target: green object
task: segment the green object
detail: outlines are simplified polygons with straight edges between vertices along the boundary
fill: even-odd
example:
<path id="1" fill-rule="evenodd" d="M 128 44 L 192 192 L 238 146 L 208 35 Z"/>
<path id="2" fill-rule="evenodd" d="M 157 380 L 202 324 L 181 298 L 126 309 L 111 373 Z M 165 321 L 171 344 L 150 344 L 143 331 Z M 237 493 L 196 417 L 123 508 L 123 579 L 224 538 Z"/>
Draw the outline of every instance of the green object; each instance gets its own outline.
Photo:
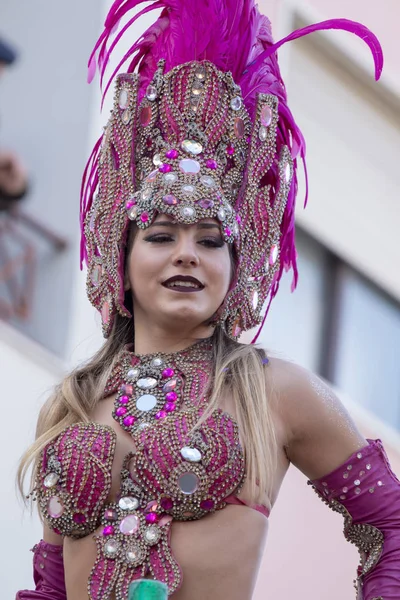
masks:
<path id="1" fill-rule="evenodd" d="M 129 587 L 129 591 L 128 600 L 167 600 L 168 596 L 168 590 L 167 586 L 163 583 L 156 580 L 141 579 L 131 583 Z"/>

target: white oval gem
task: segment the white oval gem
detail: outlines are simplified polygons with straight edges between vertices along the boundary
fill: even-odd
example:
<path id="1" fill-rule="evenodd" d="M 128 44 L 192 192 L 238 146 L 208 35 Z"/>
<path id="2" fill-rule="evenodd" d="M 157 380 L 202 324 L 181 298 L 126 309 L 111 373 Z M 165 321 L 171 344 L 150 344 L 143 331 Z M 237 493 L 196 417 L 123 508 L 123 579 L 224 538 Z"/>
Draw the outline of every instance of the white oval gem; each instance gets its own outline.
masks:
<path id="1" fill-rule="evenodd" d="M 192 159 L 183 159 L 179 162 L 179 166 L 180 170 L 184 173 L 191 174 L 197 174 L 200 170 L 200 164 L 199 162 Z"/>
<path id="2" fill-rule="evenodd" d="M 59 475 L 55 473 L 49 473 L 44 479 L 43 483 L 46 488 L 50 488 L 55 486 L 57 483 L 59 479 Z"/>
<path id="3" fill-rule="evenodd" d="M 157 368 L 159 368 L 163 366 L 164 364 L 163 360 L 161 358 L 157 357 L 151 361 L 151 366 Z"/>
<path id="4" fill-rule="evenodd" d="M 289 183 L 291 176 L 291 170 L 290 165 L 288 162 L 285 167 L 284 173 L 285 177 L 286 183 Z"/>
<path id="5" fill-rule="evenodd" d="M 146 91 L 146 95 L 147 97 L 150 101 L 154 101 L 157 97 L 157 90 L 154 85 L 149 85 Z"/>
<path id="6" fill-rule="evenodd" d="M 127 211 L 128 217 L 131 221 L 136 220 L 136 219 L 138 215 L 138 208 L 137 206 L 133 206 Z"/>
<path id="7" fill-rule="evenodd" d="M 191 154 L 196 155 L 200 154 L 203 150 L 203 146 L 200 143 L 193 140 L 184 140 L 181 144 L 181 148 L 186 152 Z"/>
<path id="8" fill-rule="evenodd" d="M 146 394 L 140 397 L 139 397 L 137 401 L 136 402 L 136 406 L 140 411 L 147 412 L 153 409 L 157 404 L 157 398 L 154 396 L 150 394 Z"/>
<path id="9" fill-rule="evenodd" d="M 258 305 L 259 296 L 257 291 L 255 291 L 253 292 L 252 301 L 252 305 L 254 310 L 256 310 Z"/>
<path id="10" fill-rule="evenodd" d="M 224 221 L 226 217 L 226 212 L 224 208 L 220 208 L 218 211 L 218 218 L 220 221 Z"/>
<path id="11" fill-rule="evenodd" d="M 196 474 L 189 472 L 181 475 L 178 480 L 178 485 L 183 494 L 188 495 L 195 493 L 198 488 L 199 484 L 199 480 Z"/>
<path id="12" fill-rule="evenodd" d="M 271 266 L 275 264 L 278 256 L 278 245 L 276 244 L 274 244 L 271 248 L 269 261 Z"/>
<path id="13" fill-rule="evenodd" d="M 123 109 L 127 108 L 129 99 L 128 91 L 126 89 L 122 89 L 120 92 L 119 97 L 119 105 L 121 109 Z"/>
<path id="14" fill-rule="evenodd" d="M 127 378 L 130 379 L 135 379 L 139 376 L 140 372 L 138 368 L 131 368 L 127 373 Z"/>
<path id="15" fill-rule="evenodd" d="M 186 194 L 191 194 L 195 193 L 195 187 L 189 184 L 182 186 L 182 192 Z"/>
<path id="16" fill-rule="evenodd" d="M 119 542 L 115 539 L 113 538 L 109 538 L 104 545 L 104 552 L 108 558 L 114 558 L 117 554 L 120 546 Z"/>
<path id="17" fill-rule="evenodd" d="M 164 182 L 168 184 L 172 184 L 176 182 L 177 180 L 177 176 L 175 173 L 171 172 L 164 174 L 163 178 Z"/>
<path id="18" fill-rule="evenodd" d="M 160 154 L 155 154 L 153 157 L 152 161 L 155 166 L 160 166 L 163 162 L 161 158 Z"/>
<path id="19" fill-rule="evenodd" d="M 161 533 L 159 527 L 153 525 L 153 526 L 148 527 L 145 531 L 144 536 L 145 540 L 149 545 L 153 545 L 158 542 L 161 536 Z"/>
<path id="20" fill-rule="evenodd" d="M 136 384 L 140 389 L 152 389 L 156 387 L 158 383 L 158 380 L 154 378 L 150 377 L 145 377 L 147 378 L 142 378 L 137 381 Z"/>
<path id="21" fill-rule="evenodd" d="M 242 106 L 242 100 L 238 95 L 231 100 L 231 108 L 235 111 L 239 111 Z"/>
<path id="22" fill-rule="evenodd" d="M 139 518 L 135 515 L 130 515 L 126 517 L 121 521 L 119 528 L 121 532 L 122 533 L 126 535 L 131 535 L 135 533 L 139 528 L 140 523 Z"/>
<path id="23" fill-rule="evenodd" d="M 193 218 L 196 214 L 196 212 L 194 208 L 189 206 L 182 206 L 180 209 L 180 214 L 185 218 Z"/>
<path id="24" fill-rule="evenodd" d="M 259 138 L 261 141 L 265 141 L 267 139 L 268 131 L 266 127 L 265 126 L 261 126 L 259 129 L 258 136 L 259 134 Z"/>
<path id="25" fill-rule="evenodd" d="M 183 447 L 180 452 L 183 458 L 188 461 L 191 462 L 197 462 L 201 461 L 202 457 L 201 453 L 198 449 L 189 447 Z"/>
<path id="26" fill-rule="evenodd" d="M 60 518 L 64 511 L 64 506 L 60 498 L 56 496 L 54 496 L 49 499 L 48 504 L 48 511 L 51 517 L 56 518 Z"/>
<path id="27" fill-rule="evenodd" d="M 136 510 L 139 506 L 139 501 L 136 497 L 127 496 L 120 498 L 120 499 L 118 503 L 119 507 L 123 510 L 132 511 Z"/>

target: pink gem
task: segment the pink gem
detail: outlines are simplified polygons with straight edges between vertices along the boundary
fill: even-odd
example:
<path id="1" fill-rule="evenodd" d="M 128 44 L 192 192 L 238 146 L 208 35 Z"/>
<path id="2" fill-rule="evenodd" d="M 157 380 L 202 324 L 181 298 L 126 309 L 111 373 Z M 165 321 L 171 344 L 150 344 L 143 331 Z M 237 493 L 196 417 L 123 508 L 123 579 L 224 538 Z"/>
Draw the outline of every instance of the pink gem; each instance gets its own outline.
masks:
<path id="1" fill-rule="evenodd" d="M 102 534 L 105 536 L 113 535 L 114 533 L 114 528 L 112 525 L 108 525 L 104 527 L 103 530 Z"/>
<path id="2" fill-rule="evenodd" d="M 137 531 L 139 527 L 140 522 L 138 517 L 134 515 L 130 515 L 126 517 L 125 517 L 120 524 L 120 532 L 126 535 L 131 535 Z"/>
<path id="3" fill-rule="evenodd" d="M 102 322 L 105 324 L 108 324 L 109 320 L 110 312 L 110 307 L 108 302 L 106 301 L 105 301 L 102 306 L 101 313 Z"/>
<path id="4" fill-rule="evenodd" d="M 226 227 L 224 231 L 226 236 L 229 237 L 233 234 L 232 233 L 231 229 L 227 228 Z"/>
<path id="5" fill-rule="evenodd" d="M 164 410 L 167 412 L 173 412 L 176 408 L 176 407 L 175 403 L 171 402 L 167 402 L 164 407 Z"/>
<path id="6" fill-rule="evenodd" d="M 217 162 L 213 159 L 208 159 L 206 162 L 206 167 L 210 169 L 214 170 L 218 168 L 218 166 Z"/>
<path id="7" fill-rule="evenodd" d="M 171 159 L 176 159 L 178 156 L 178 151 L 175 149 L 169 149 L 165 154 L 166 158 Z"/>
<path id="8" fill-rule="evenodd" d="M 163 497 L 162 499 L 161 497 L 160 503 L 161 507 L 165 510 L 171 510 L 173 507 L 173 502 L 171 498 L 167 497 Z"/>
<path id="9" fill-rule="evenodd" d="M 147 212 L 145 212 L 141 214 L 140 218 L 143 223 L 144 223 L 148 222 L 149 218 L 149 216 Z"/>
<path id="10" fill-rule="evenodd" d="M 203 500 L 200 504 L 201 509 L 208 511 L 213 510 L 215 506 L 215 504 L 213 500 L 211 499 L 205 499 L 207 500 Z"/>
<path id="11" fill-rule="evenodd" d="M 166 400 L 169 402 L 175 402 L 177 400 L 177 396 L 176 392 L 173 391 L 166 394 Z"/>
<path id="12" fill-rule="evenodd" d="M 173 369 L 171 368 L 166 368 L 162 373 L 162 377 L 164 378 L 168 378 L 173 377 L 175 373 Z"/>
<path id="13" fill-rule="evenodd" d="M 130 200 L 128 200 L 125 205 L 126 210 L 128 210 L 134 206 L 136 205 L 136 201 L 132 199 Z"/>
<path id="14" fill-rule="evenodd" d="M 104 513 L 104 518 L 109 521 L 116 521 L 118 518 L 118 514 L 116 510 L 114 509 L 106 509 Z"/>
<path id="15" fill-rule="evenodd" d="M 198 201 L 197 202 L 197 203 L 201 208 L 206 209 L 212 208 L 214 206 L 214 202 L 210 199 L 202 199 Z"/>
<path id="16" fill-rule="evenodd" d="M 133 415 L 129 415 L 123 419 L 123 421 L 124 425 L 128 427 L 132 426 L 135 422 L 136 420 L 134 416 Z"/>
<path id="17" fill-rule="evenodd" d="M 241 139 L 244 135 L 245 131 L 244 122 L 242 118 L 238 117 L 236 118 L 235 119 L 234 128 L 235 136 L 239 139 Z"/>
<path id="18" fill-rule="evenodd" d="M 158 420 L 166 417 L 167 415 L 166 411 L 162 410 L 158 412 L 155 416 L 156 419 Z"/>
<path id="19" fill-rule="evenodd" d="M 166 204 L 171 206 L 174 205 L 178 204 L 178 200 L 174 195 L 170 194 L 163 196 L 163 202 Z"/>
<path id="20" fill-rule="evenodd" d="M 165 384 L 164 385 L 162 389 L 163 393 L 165 393 L 165 394 L 172 391 L 176 388 L 177 382 L 177 381 L 178 380 L 174 379 L 170 381 L 169 381 Z"/>
<path id="21" fill-rule="evenodd" d="M 266 127 L 267 127 L 271 124 L 272 120 L 272 111 L 270 107 L 268 106 L 264 106 L 261 111 L 261 123 Z"/>
<path id="22" fill-rule="evenodd" d="M 151 122 L 152 114 L 151 108 L 150 106 L 146 106 L 141 109 L 140 116 L 140 121 L 141 125 L 145 127 L 146 126 Z"/>
<path id="23" fill-rule="evenodd" d="M 242 221 L 240 216 L 238 215 L 237 214 L 236 219 L 237 223 L 240 225 Z"/>
<path id="24" fill-rule="evenodd" d="M 120 391 L 125 394 L 130 395 L 134 394 L 133 393 L 133 386 L 130 384 L 122 384 L 120 388 Z"/>
<path id="25" fill-rule="evenodd" d="M 235 148 L 232 146 L 228 146 L 227 150 L 227 154 L 229 155 L 233 155 L 235 151 Z"/>
<path id="26" fill-rule="evenodd" d="M 73 521 L 78 524 L 82 524 L 86 522 L 86 517 L 84 514 L 80 513 L 75 513 L 73 516 Z"/>
<path id="27" fill-rule="evenodd" d="M 199 162 L 195 160 L 191 159 L 183 159 L 179 162 L 179 166 L 180 170 L 184 173 L 191 174 L 195 174 L 199 173 L 201 166 Z"/>
<path id="28" fill-rule="evenodd" d="M 51 517 L 56 518 L 60 518 L 64 511 L 64 506 L 60 498 L 56 496 L 52 496 L 54 497 L 51 497 L 48 503 L 48 511 Z"/>
<path id="29" fill-rule="evenodd" d="M 159 167 L 159 171 L 162 173 L 166 173 L 172 171 L 172 166 L 166 162 Z"/>
<path id="30" fill-rule="evenodd" d="M 125 405 L 129 403 L 129 397 L 125 395 L 123 396 L 121 396 L 119 400 L 120 404 Z"/>
<path id="31" fill-rule="evenodd" d="M 127 411 L 126 407 L 122 406 L 121 406 L 116 409 L 116 416 L 118 416 L 119 417 L 125 415 Z"/>
<path id="32" fill-rule="evenodd" d="M 61 535 L 62 535 L 60 530 L 57 528 L 53 528 L 53 530 L 56 534 Z"/>
<path id="33" fill-rule="evenodd" d="M 278 256 L 278 247 L 275 243 L 271 248 L 269 260 L 269 263 L 271 266 L 275 264 Z"/>
<path id="34" fill-rule="evenodd" d="M 147 514 L 145 518 L 147 523 L 156 523 L 158 520 L 158 516 L 156 513 L 152 512 L 148 514 Z"/>

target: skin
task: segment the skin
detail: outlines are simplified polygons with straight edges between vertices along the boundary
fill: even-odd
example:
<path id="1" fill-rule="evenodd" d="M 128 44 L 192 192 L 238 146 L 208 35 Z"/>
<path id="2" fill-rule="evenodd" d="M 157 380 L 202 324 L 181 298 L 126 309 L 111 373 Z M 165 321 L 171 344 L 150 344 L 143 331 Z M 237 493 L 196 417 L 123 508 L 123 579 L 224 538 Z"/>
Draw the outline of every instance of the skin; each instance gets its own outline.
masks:
<path id="1" fill-rule="evenodd" d="M 135 318 L 135 348 L 138 353 L 169 352 L 185 348 L 201 337 L 211 336 L 212 328 L 207 322 L 221 304 L 228 289 L 231 275 L 229 250 L 225 243 L 221 245 L 221 234 L 215 221 L 207 220 L 191 227 L 174 224 L 170 218 L 160 215 L 150 229 L 137 232 L 128 260 L 125 287 L 132 290 Z M 275 503 L 284 477 L 291 461 L 310 479 L 322 477 L 344 462 L 354 452 L 366 445 L 366 441 L 358 431 L 344 408 L 330 389 L 313 374 L 287 361 L 272 359 L 266 372 L 267 387 L 278 442 L 278 467 L 274 477 L 271 504 Z M 194 522 L 173 522 L 170 545 L 183 570 L 184 580 L 182 588 L 173 595 L 174 600 L 251 600 L 267 536 L 268 520 L 256 511 L 244 506 L 229 505 L 223 510 Z M 87 581 L 96 555 L 92 535 L 78 541 L 64 539 L 64 560 L 68 600 L 85 600 Z M 114 499 L 119 487 L 119 474 L 124 456 L 133 449 L 131 437 L 120 428 L 111 416 L 114 398 L 110 397 L 99 403 L 92 416 L 94 421 L 112 426 L 117 434 L 117 443 L 112 472 L 112 485 L 110 500 Z M 162 287 L 162 282 L 176 274 L 192 275 L 205 284 L 200 293 L 178 293 Z M 236 417 L 231 397 L 221 397 L 220 407 Z M 63 543 L 60 538 L 45 528 L 44 538 L 51 543 Z M 240 496 L 246 501 L 248 490 L 246 483 Z"/>

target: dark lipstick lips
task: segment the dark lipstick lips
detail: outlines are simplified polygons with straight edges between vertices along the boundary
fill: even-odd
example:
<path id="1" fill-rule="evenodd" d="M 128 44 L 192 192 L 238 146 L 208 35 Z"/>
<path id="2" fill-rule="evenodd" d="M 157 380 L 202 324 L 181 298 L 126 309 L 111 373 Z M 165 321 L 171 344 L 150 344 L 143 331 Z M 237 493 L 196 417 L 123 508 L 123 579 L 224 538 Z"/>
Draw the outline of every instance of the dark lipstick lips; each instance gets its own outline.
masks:
<path id="1" fill-rule="evenodd" d="M 178 275 L 170 278 L 163 282 L 162 284 L 164 287 L 168 287 L 168 284 L 176 281 L 189 282 L 196 284 L 199 288 L 200 290 L 204 288 L 204 285 L 197 279 L 191 276 Z M 189 290 L 191 288 L 184 288 Z M 167 288 L 170 289 L 172 288 Z"/>

